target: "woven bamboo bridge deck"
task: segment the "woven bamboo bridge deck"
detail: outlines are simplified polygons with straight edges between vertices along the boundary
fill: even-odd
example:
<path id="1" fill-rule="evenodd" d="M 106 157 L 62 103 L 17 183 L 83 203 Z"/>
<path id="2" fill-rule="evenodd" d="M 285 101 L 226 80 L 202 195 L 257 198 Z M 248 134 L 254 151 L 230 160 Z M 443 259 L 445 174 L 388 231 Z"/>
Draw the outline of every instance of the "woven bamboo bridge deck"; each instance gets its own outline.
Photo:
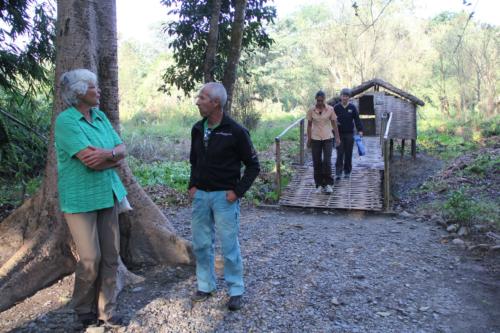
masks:
<path id="1" fill-rule="evenodd" d="M 313 178 L 313 172 L 312 161 L 306 164 L 297 168 L 297 171 L 288 185 L 283 191 L 279 203 L 284 206 L 307 207 L 339 209 L 351 209 L 377 211 L 383 210 L 383 187 L 384 159 L 382 155 L 382 149 L 379 137 L 365 137 L 364 141 L 366 148 L 367 154 L 363 157 L 358 156 L 356 146 L 354 146 L 353 157 L 353 169 L 350 177 L 335 181 L 332 194 L 320 193 L 318 194 L 314 193 L 315 186 Z M 332 174 L 335 175 L 334 167 L 336 158 L 336 151 L 334 148 L 332 156 Z"/>

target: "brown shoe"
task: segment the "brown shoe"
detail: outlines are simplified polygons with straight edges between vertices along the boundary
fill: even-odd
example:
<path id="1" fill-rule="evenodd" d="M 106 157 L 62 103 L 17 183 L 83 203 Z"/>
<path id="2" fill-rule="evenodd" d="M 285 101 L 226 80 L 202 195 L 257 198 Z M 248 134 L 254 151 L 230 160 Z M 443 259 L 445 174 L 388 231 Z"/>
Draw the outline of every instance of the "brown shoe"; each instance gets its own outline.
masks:
<path id="1" fill-rule="evenodd" d="M 242 306 L 242 295 L 239 295 L 235 296 L 231 296 L 227 304 L 229 310 L 234 311 L 240 310 Z"/>

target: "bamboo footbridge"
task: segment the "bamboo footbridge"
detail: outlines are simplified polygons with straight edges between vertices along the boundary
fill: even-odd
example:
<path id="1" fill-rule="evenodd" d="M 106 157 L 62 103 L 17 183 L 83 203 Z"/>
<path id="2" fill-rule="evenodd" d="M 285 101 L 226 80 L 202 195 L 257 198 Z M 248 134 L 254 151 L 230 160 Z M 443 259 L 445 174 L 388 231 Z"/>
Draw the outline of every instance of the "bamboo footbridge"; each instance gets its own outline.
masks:
<path id="1" fill-rule="evenodd" d="M 336 180 L 333 186 L 333 193 L 329 194 L 323 193 L 314 193 L 315 187 L 313 176 L 312 162 L 305 163 L 304 134 L 304 119 L 299 119 L 282 132 L 275 140 L 276 148 L 276 188 L 279 198 L 279 204 L 284 206 L 309 207 L 331 209 L 339 209 L 377 211 L 390 210 L 390 179 L 389 158 L 391 154 L 390 135 L 390 126 L 393 114 L 389 113 L 383 116 L 381 132 L 381 136 L 364 137 L 366 156 L 358 156 L 355 144 L 353 155 L 353 168 L 350 177 Z M 293 168 L 294 172 L 291 180 L 286 187 L 282 189 L 282 175 L 281 142 L 284 135 L 295 126 L 300 126 L 300 149 L 298 165 Z M 334 148 L 332 155 L 332 174 L 335 175 L 335 168 L 336 152 Z"/>

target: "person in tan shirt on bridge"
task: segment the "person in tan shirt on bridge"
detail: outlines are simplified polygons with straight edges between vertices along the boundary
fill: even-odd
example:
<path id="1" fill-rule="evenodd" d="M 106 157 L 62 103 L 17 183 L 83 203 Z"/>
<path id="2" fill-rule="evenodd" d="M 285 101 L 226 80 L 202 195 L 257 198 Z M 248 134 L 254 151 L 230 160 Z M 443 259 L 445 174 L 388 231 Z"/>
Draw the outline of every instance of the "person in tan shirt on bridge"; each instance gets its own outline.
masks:
<path id="1" fill-rule="evenodd" d="M 329 194 L 333 192 L 333 183 L 331 159 L 334 138 L 333 133 L 335 133 L 335 140 L 336 146 L 340 146 L 340 138 L 338 130 L 336 113 L 330 105 L 325 104 L 325 93 L 322 91 L 318 91 L 315 96 L 316 104 L 308 110 L 306 117 L 308 121 L 307 130 L 307 146 L 312 148 L 313 167 L 314 169 L 315 193 L 320 193 L 323 191 Z"/>

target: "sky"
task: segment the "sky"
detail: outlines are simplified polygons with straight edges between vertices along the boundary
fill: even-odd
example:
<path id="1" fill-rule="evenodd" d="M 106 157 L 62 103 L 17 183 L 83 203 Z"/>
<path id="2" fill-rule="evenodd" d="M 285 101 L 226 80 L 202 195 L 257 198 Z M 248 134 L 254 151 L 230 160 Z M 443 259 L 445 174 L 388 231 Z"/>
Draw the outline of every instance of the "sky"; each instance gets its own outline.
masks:
<path id="1" fill-rule="evenodd" d="M 159 0 L 141 0 L 140 5 L 138 0 L 117 0 L 117 16 L 118 32 L 120 36 L 126 39 L 132 38 L 139 40 L 151 40 L 153 35 L 152 31 L 152 27 L 166 17 L 168 10 L 165 6 L 161 5 Z M 415 0 L 418 5 L 417 14 L 422 17 L 430 17 L 444 10 L 459 11 L 465 8 L 468 10 L 475 7 L 475 18 L 491 24 L 500 25 L 500 0 L 467 0 L 472 3 L 470 7 L 465 7 L 462 3 L 463 0 Z M 282 18 L 295 11 L 303 5 L 317 3 L 328 3 L 330 0 L 274 0 L 277 9 L 278 19 Z"/>

